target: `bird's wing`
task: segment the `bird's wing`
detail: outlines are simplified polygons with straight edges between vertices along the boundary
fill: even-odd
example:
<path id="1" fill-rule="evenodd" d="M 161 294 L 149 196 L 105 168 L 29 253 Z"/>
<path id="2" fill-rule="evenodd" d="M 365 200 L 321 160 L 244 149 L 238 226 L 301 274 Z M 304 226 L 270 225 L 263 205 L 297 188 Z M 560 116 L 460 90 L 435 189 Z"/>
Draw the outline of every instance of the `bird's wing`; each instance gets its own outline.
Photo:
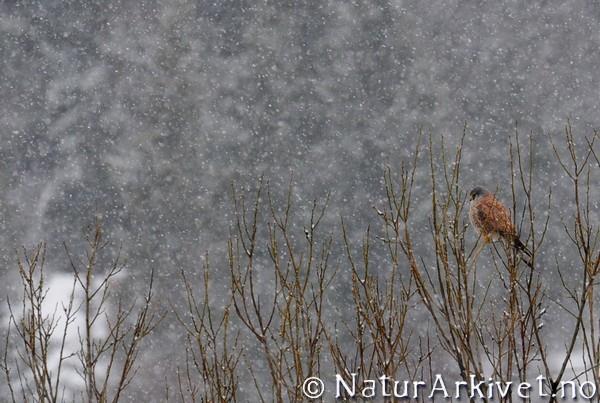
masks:
<path id="1" fill-rule="evenodd" d="M 503 236 L 514 236 L 515 232 L 508 209 L 492 195 L 483 197 L 479 205 L 477 211 L 478 220 L 481 224 L 485 233 L 497 233 Z"/>

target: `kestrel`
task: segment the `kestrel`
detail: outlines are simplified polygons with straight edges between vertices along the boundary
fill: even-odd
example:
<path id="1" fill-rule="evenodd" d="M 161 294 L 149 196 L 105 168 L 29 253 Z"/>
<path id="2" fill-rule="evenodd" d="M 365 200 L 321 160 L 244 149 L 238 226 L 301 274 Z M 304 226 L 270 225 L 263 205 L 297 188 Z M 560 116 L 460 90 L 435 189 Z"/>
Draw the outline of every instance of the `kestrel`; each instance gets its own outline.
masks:
<path id="1" fill-rule="evenodd" d="M 481 187 L 475 187 L 470 193 L 470 197 L 469 218 L 475 230 L 483 239 L 485 244 L 495 241 L 501 240 L 507 248 L 512 247 L 530 257 L 532 254 L 521 241 L 512 222 L 509 210 L 493 194 Z M 531 263 L 528 259 L 524 259 L 525 263 L 532 267 Z"/>

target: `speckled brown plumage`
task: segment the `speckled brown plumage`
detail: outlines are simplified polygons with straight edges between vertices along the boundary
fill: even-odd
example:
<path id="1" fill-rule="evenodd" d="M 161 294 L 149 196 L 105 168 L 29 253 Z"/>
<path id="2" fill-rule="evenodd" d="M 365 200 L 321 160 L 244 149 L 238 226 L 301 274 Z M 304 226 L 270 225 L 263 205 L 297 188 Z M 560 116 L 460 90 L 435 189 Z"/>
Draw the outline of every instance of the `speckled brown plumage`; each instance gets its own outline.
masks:
<path id="1" fill-rule="evenodd" d="M 503 203 L 498 200 L 493 194 L 480 187 L 476 187 L 470 193 L 470 197 L 469 218 L 476 232 L 481 235 L 485 243 L 500 240 L 508 247 L 513 247 L 526 255 L 531 257 L 531 253 L 521 241 L 512 222 L 510 213 Z M 532 266 L 530 259 L 522 259 L 531 267 Z"/>
<path id="2" fill-rule="evenodd" d="M 493 240 L 503 239 L 507 238 L 511 240 L 516 236 L 516 232 L 511 220 L 510 214 L 507 208 L 490 193 L 488 193 L 472 201 L 469 212 L 470 219 L 476 231 L 483 236 L 486 241 Z"/>

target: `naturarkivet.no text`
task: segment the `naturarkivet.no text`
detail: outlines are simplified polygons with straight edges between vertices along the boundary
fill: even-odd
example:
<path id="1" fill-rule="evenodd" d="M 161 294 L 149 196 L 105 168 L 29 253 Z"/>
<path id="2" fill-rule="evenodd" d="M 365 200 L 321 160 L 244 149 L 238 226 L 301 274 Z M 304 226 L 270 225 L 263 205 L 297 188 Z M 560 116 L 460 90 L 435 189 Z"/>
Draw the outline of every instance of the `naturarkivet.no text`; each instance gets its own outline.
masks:
<path id="1" fill-rule="evenodd" d="M 358 383 L 358 373 L 351 373 L 352 379 L 347 381 L 340 375 L 336 373 L 336 398 L 346 397 L 353 398 L 370 398 L 387 397 L 410 398 L 416 399 L 424 397 L 431 398 L 435 397 L 454 398 L 486 398 L 490 399 L 507 397 L 513 390 L 519 398 L 542 397 L 550 397 L 549 392 L 543 387 L 548 383 L 543 375 L 538 376 L 533 383 L 525 382 L 518 383 L 493 381 L 492 377 L 485 381 L 477 381 L 475 375 L 470 375 L 470 382 L 458 381 L 449 383 L 444 381 L 442 375 L 436 374 L 431 385 L 424 381 L 398 381 L 384 375 L 376 379 L 368 379 Z M 577 398 L 592 399 L 596 394 L 597 389 L 595 383 L 588 381 L 581 382 L 573 381 L 561 381 L 559 387 L 559 392 L 556 397 L 565 398 Z"/>

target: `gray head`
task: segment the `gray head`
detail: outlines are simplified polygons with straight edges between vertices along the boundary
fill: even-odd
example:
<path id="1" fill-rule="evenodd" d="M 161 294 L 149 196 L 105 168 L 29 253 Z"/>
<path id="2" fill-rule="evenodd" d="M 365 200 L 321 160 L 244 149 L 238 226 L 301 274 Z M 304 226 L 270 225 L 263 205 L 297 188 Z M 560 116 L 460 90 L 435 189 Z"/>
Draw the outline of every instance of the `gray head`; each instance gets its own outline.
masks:
<path id="1" fill-rule="evenodd" d="M 469 196 L 469 197 L 471 201 L 476 199 L 489 193 L 487 190 L 481 187 L 477 186 L 470 191 Z"/>

